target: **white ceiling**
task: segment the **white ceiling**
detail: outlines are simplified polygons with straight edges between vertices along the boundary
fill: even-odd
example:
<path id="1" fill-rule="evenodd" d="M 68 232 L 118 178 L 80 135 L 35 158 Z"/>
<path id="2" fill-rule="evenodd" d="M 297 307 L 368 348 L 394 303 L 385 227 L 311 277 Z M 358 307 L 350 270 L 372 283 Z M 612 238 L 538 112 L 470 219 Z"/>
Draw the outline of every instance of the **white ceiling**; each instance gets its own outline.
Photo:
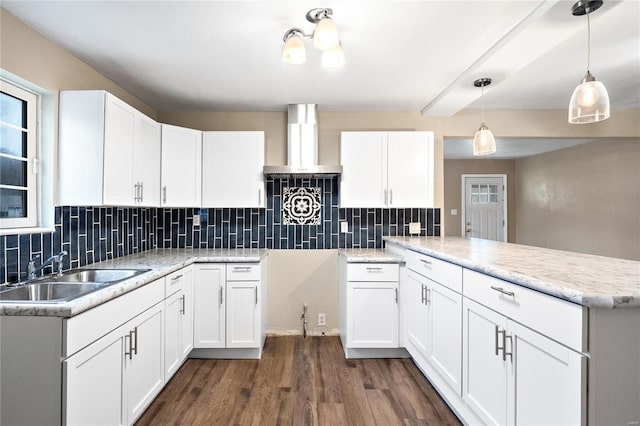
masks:
<path id="1" fill-rule="evenodd" d="M 317 103 L 323 111 L 421 111 L 427 115 L 451 115 L 467 107 L 479 107 L 480 90 L 473 87 L 473 81 L 483 76 L 495 79 L 485 92 L 485 108 L 566 108 L 572 91 L 586 71 L 586 17 L 575 17 L 569 12 L 573 1 L 543 0 L 482 1 L 357 1 L 353 0 L 231 1 L 32 1 L 3 0 L 1 6 L 49 38 L 57 42 L 158 111 L 194 110 L 249 111 L 266 110 L 281 111 L 289 103 Z M 608 87 L 613 108 L 640 108 L 640 0 L 617 1 L 606 0 L 602 8 L 592 15 L 592 73 Z M 347 59 L 344 67 L 336 71 L 322 69 L 319 52 L 307 41 L 307 63 L 298 66 L 285 64 L 281 59 L 282 37 L 288 28 L 297 26 L 310 33 L 314 27 L 304 19 L 307 11 L 316 7 L 332 7 Z"/>

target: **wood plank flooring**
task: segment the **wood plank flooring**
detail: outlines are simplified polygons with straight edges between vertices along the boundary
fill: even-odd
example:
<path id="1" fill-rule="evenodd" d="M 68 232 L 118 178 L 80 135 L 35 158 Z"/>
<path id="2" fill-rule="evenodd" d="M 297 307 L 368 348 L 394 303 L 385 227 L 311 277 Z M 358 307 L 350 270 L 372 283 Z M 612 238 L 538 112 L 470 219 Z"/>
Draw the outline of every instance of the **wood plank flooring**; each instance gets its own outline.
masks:
<path id="1" fill-rule="evenodd" d="M 459 425 L 459 421 L 423 376 L 410 359 L 384 359 L 346 360 L 338 337 L 309 337 L 288 336 L 267 338 L 262 360 L 218 360 L 188 359 L 136 424 L 144 425 L 321 425 Z"/>

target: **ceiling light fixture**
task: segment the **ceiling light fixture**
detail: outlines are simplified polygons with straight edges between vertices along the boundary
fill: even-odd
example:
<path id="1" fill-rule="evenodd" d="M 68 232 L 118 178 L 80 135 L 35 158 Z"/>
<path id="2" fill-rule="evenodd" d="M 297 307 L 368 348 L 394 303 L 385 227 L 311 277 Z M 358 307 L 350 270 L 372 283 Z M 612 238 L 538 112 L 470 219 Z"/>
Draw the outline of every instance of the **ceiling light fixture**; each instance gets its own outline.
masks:
<path id="1" fill-rule="evenodd" d="M 591 51 L 590 42 L 590 13 L 600 8 L 603 4 L 603 0 L 580 0 L 572 6 L 572 14 L 575 16 L 587 15 L 588 40 L 587 47 L 587 71 L 582 81 L 575 89 L 570 101 L 568 116 L 568 122 L 572 124 L 579 124 L 599 122 L 609 118 L 610 114 L 610 105 L 608 93 L 603 83 L 596 80 L 594 76 L 590 73 L 590 55 Z"/>
<path id="2" fill-rule="evenodd" d="M 484 122 L 484 105 L 483 101 L 484 93 L 484 87 L 490 85 L 492 81 L 491 78 L 481 78 L 474 81 L 474 87 L 481 87 L 482 91 L 481 97 L 482 113 L 482 124 L 475 134 L 473 142 L 473 155 L 478 156 L 491 154 L 496 152 L 496 147 L 494 135 Z"/>
<path id="3" fill-rule="evenodd" d="M 331 18 L 333 10 L 329 8 L 318 8 L 307 11 L 306 18 L 309 22 L 317 24 L 312 34 L 307 34 L 299 28 L 295 27 L 290 29 L 285 32 L 283 39 L 285 43 L 283 50 L 283 59 L 286 63 L 293 64 L 303 64 L 306 60 L 306 50 L 304 45 L 303 38 L 312 38 L 315 47 L 323 51 L 322 56 L 322 65 L 327 68 L 340 68 L 344 63 L 344 54 L 336 24 Z"/>

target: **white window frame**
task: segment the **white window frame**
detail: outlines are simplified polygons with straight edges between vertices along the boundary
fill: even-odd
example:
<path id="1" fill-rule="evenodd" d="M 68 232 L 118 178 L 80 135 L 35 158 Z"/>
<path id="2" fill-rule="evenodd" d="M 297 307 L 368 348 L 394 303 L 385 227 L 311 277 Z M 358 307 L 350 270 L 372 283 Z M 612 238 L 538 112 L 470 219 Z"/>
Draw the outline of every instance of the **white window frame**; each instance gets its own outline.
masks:
<path id="1" fill-rule="evenodd" d="M 27 217 L 21 218 L 0 218 L 0 230 L 3 235 L 6 231 L 14 229 L 18 231 L 24 228 L 34 228 L 39 226 L 39 204 L 38 159 L 39 133 L 38 129 L 40 109 L 40 98 L 39 94 L 35 93 L 4 79 L 0 79 L 0 88 L 2 92 L 27 102 L 27 125 L 26 129 L 18 128 L 20 130 L 26 130 L 27 136 Z M 3 188 L 12 188 L 11 186 L 5 185 L 0 185 Z M 7 123 L 1 125 L 17 128 Z"/>

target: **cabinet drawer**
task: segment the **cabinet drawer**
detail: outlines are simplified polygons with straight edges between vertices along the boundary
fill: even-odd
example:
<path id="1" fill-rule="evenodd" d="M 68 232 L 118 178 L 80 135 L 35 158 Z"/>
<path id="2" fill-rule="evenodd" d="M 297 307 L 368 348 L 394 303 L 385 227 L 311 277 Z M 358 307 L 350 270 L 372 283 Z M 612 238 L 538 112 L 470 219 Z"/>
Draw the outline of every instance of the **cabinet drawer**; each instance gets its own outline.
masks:
<path id="1" fill-rule="evenodd" d="M 226 264 L 226 277 L 227 281 L 259 281 L 261 277 L 260 270 L 260 264 L 254 263 L 237 263 L 233 264 Z"/>
<path id="2" fill-rule="evenodd" d="M 399 264 L 355 263 L 350 263 L 347 267 L 347 281 L 364 282 L 373 282 L 377 281 L 384 282 L 393 282 L 399 280 Z"/>
<path id="3" fill-rule="evenodd" d="M 552 339 L 568 346 L 577 351 L 582 352 L 587 350 L 586 339 L 587 328 L 586 324 L 587 314 L 582 306 L 480 273 L 466 269 L 464 269 L 464 296 L 477 302 Z"/>
<path id="4" fill-rule="evenodd" d="M 410 250 L 406 250 L 406 267 L 414 271 L 459 293 L 462 293 L 462 267 L 439 259 Z"/>
<path id="5" fill-rule="evenodd" d="M 188 266 L 172 273 L 167 275 L 165 278 L 165 297 L 168 297 L 182 288 L 183 284 L 189 279 L 191 279 L 192 266 Z"/>

